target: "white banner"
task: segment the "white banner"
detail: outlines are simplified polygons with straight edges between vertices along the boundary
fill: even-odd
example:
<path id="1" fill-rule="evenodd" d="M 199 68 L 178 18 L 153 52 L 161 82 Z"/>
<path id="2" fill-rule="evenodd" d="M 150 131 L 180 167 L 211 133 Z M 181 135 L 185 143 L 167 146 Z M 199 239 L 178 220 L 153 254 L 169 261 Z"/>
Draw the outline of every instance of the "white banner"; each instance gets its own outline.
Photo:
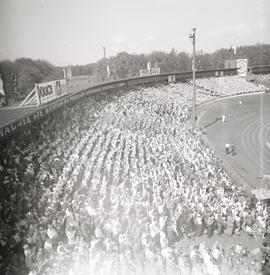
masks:
<path id="1" fill-rule="evenodd" d="M 55 99 L 61 95 L 61 88 L 60 81 L 50 81 L 52 82 L 47 82 L 43 83 L 35 84 L 37 96 L 38 96 L 39 104 L 40 105 L 47 103 Z"/>
<path id="2" fill-rule="evenodd" d="M 241 76 L 246 76 L 248 68 L 248 59 L 237 59 L 236 61 L 237 65 L 236 63 L 238 69 L 237 72 L 238 70 L 238 75 Z"/>
<path id="3" fill-rule="evenodd" d="M 0 96 L 5 96 L 5 93 L 3 87 L 3 82 L 1 78 L 1 75 L 0 77 Z"/>
<path id="4" fill-rule="evenodd" d="M 177 80 L 176 79 L 175 75 L 169 75 L 168 78 L 168 83 L 173 83 Z"/>
<path id="5" fill-rule="evenodd" d="M 71 83 L 72 77 L 72 72 L 71 67 L 65 67 L 64 69 L 63 67 L 64 77 L 64 78 L 66 82 L 66 86 L 69 86 L 70 81 Z"/>

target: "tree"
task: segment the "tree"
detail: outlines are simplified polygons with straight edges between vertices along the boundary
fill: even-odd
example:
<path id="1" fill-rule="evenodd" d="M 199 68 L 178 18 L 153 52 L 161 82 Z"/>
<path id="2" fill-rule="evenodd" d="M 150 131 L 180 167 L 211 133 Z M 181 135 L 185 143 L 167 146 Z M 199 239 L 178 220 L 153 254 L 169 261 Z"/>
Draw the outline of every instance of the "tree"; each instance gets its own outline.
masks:
<path id="1" fill-rule="evenodd" d="M 180 52 L 177 57 L 177 71 L 181 72 L 190 71 L 191 71 L 192 67 L 192 61 L 188 54 L 184 52 Z"/>
<path id="2" fill-rule="evenodd" d="M 93 82 L 99 82 L 107 80 L 107 64 L 110 68 L 110 80 L 136 76 L 140 70 L 147 67 L 147 62 L 151 63 L 152 67 L 157 63 L 160 68 L 162 73 L 191 71 L 192 58 L 188 53 L 182 52 L 178 53 L 173 47 L 170 53 L 155 51 L 147 55 L 141 54 L 139 55 L 122 52 L 113 57 L 100 60 L 96 63 L 84 65 L 78 65 L 72 66 L 73 75 L 92 75 Z M 5 60 L 0 62 L 0 72 L 4 88 L 8 101 L 21 100 L 31 91 L 36 83 L 52 80 L 63 79 L 63 72 L 61 67 L 57 67 L 44 60 L 33 60 L 29 58 L 20 58 L 13 62 Z M 239 58 L 249 58 L 249 66 L 258 65 L 270 65 L 270 45 L 266 44 L 257 44 L 255 45 L 238 47 L 236 56 L 233 54 L 232 47 L 229 49 L 220 49 L 211 54 L 201 52 L 197 54 L 196 70 L 222 69 L 226 59 Z"/>
<path id="3" fill-rule="evenodd" d="M 14 92 L 16 88 L 16 79 L 15 68 L 13 62 L 6 60 L 0 62 L 0 72 L 1 78 L 3 82 L 3 88 L 6 95 L 6 101 L 7 103 L 11 101 L 12 101 L 13 98 L 16 98 L 16 94 Z"/>

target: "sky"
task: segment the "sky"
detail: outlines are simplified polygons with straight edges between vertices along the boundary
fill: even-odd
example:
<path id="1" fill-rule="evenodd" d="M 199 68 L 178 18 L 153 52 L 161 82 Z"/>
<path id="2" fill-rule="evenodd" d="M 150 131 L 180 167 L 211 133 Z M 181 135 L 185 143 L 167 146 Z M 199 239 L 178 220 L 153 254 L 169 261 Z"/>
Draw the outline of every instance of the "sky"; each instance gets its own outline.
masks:
<path id="1" fill-rule="evenodd" d="M 270 0 L 264 0 L 131 0 L 0 0 L 0 60 L 7 59 L 13 60 L 17 58 L 26 57 L 46 60 L 55 65 L 84 64 L 95 62 L 103 57 L 103 46 L 105 46 L 108 57 L 124 51 L 129 53 L 146 54 L 156 51 L 168 52 L 174 47 L 178 52 L 183 51 L 191 53 L 192 45 L 188 37 L 193 27 L 197 27 L 196 38 L 196 49 L 206 52 L 212 52 L 220 48 L 227 48 L 237 45 L 250 45 L 258 43 L 270 43 Z"/>

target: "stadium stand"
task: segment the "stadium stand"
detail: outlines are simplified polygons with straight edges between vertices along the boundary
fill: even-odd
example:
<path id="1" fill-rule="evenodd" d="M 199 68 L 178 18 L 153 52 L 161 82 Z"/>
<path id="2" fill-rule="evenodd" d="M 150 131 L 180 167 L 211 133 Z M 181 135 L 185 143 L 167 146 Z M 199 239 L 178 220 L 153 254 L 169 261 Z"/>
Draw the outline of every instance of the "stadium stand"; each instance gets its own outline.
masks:
<path id="1" fill-rule="evenodd" d="M 270 249 L 268 245 L 250 251 L 241 244 L 232 244 L 224 249 L 218 241 L 209 249 L 204 243 L 188 245 L 183 251 L 177 244 L 184 238 L 243 235 L 253 238 L 263 238 L 270 232 L 269 219 L 266 206 L 247 194 L 243 186 L 231 181 L 222 166 L 222 162 L 208 146 L 201 141 L 201 131 L 191 131 L 190 114 L 192 103 L 192 85 L 183 83 L 170 85 L 160 85 L 153 87 L 133 89 L 126 93 L 120 91 L 110 94 L 106 100 L 79 100 L 74 104 L 62 107 L 10 136 L 1 145 L 0 176 L 1 183 L 0 222 L 1 233 L 0 254 L 1 262 L 0 269 L 2 274 L 55 274 L 120 274 L 159 274 L 252 274 L 259 274 L 267 269 L 267 263 Z M 255 88 L 235 78 L 219 79 L 219 85 L 226 83 L 221 93 L 227 96 Z M 210 94 L 198 93 L 197 104 L 216 98 Z M 212 87 L 213 79 L 208 79 L 197 83 L 205 87 Z"/>
<path id="2" fill-rule="evenodd" d="M 222 77 L 214 78 L 212 77 L 208 79 L 206 78 L 197 79 L 195 84 L 216 96 L 230 96 L 256 92 L 265 91 L 266 88 L 262 85 L 256 85 L 253 83 L 246 81 L 244 78 L 236 76 L 226 76 Z"/>
<path id="3" fill-rule="evenodd" d="M 270 83 L 270 75 L 256 75 L 256 79 L 260 80 L 261 81 Z"/>

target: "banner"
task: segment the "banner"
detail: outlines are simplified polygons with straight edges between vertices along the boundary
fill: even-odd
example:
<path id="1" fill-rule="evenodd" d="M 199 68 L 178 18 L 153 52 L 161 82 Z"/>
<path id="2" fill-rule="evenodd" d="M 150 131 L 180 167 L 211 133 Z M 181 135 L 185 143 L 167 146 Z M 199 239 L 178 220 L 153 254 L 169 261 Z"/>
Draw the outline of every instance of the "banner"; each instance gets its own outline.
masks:
<path id="1" fill-rule="evenodd" d="M 35 84 L 36 92 L 38 96 L 39 105 L 42 105 L 51 101 L 55 99 L 61 95 L 61 88 L 60 81 L 50 81 L 52 82 L 47 82 L 43 83 Z"/>
<path id="2" fill-rule="evenodd" d="M 174 83 L 176 80 L 176 76 L 174 75 L 168 75 L 168 83 Z"/>
<path id="3" fill-rule="evenodd" d="M 3 87 L 3 82 L 1 78 L 1 75 L 0 77 L 0 96 L 5 96 L 5 93 Z"/>
<path id="4" fill-rule="evenodd" d="M 237 59 L 236 61 L 237 65 L 236 63 L 238 69 L 237 71 L 239 76 L 245 76 L 247 75 L 248 67 L 248 59 Z"/>
<path id="5" fill-rule="evenodd" d="M 111 78 L 110 77 L 110 69 L 108 64 L 107 66 L 107 79 Z"/>
<path id="6" fill-rule="evenodd" d="M 66 86 L 68 86 L 72 79 L 72 74 L 71 67 L 65 67 L 64 69 L 63 67 L 64 77 L 64 78 L 66 82 Z"/>
<path id="7" fill-rule="evenodd" d="M 0 78 L 0 106 L 6 105 L 5 97 L 5 93 L 3 87 L 3 82 L 1 78 L 1 75 Z"/>

